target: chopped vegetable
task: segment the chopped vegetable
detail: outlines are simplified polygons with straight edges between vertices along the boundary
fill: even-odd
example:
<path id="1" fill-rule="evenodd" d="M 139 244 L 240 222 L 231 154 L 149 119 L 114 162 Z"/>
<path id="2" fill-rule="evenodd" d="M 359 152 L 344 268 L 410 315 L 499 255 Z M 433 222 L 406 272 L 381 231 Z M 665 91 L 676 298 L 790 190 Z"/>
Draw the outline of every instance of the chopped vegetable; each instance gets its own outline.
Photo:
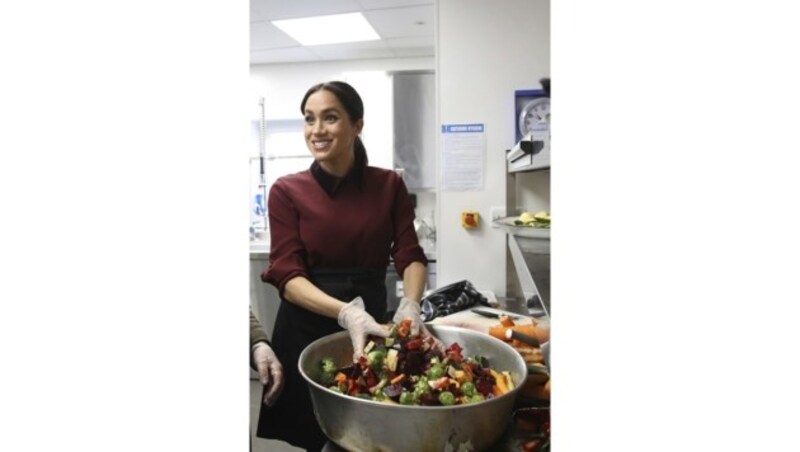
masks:
<path id="1" fill-rule="evenodd" d="M 383 365 L 383 361 L 385 356 L 384 352 L 380 350 L 369 351 L 367 358 L 369 367 L 373 369 L 373 370 L 377 370 Z"/>
<path id="2" fill-rule="evenodd" d="M 448 391 L 444 391 L 439 394 L 439 400 L 442 405 L 451 405 L 455 404 L 455 397 L 453 393 Z"/>
<path id="3" fill-rule="evenodd" d="M 373 341 L 369 341 L 366 345 L 363 351 L 365 354 L 370 352 L 375 345 L 375 342 Z"/>
<path id="4" fill-rule="evenodd" d="M 400 394 L 399 399 L 399 403 L 405 405 L 411 405 L 415 403 L 414 395 L 410 392 L 405 391 Z"/>
<path id="5" fill-rule="evenodd" d="M 430 387 L 435 390 L 439 390 L 443 388 L 446 388 L 450 381 L 451 380 L 447 377 L 442 377 L 434 381 L 430 381 L 429 384 Z"/>
<path id="6" fill-rule="evenodd" d="M 325 372 L 323 371 L 319 379 L 320 384 L 327 386 L 331 385 L 334 381 L 334 374 L 330 372 Z"/>
<path id="7" fill-rule="evenodd" d="M 511 327 L 515 326 L 515 324 L 513 320 L 507 315 L 500 315 L 499 320 L 501 325 L 507 327 Z"/>
<path id="8" fill-rule="evenodd" d="M 383 388 L 383 392 L 387 397 L 392 398 L 398 398 L 403 391 L 402 385 L 397 384 L 392 384 Z"/>
<path id="9" fill-rule="evenodd" d="M 427 375 L 429 379 L 433 380 L 438 379 L 442 377 L 444 373 L 444 369 L 441 364 L 436 364 L 431 366 L 427 372 Z"/>
<path id="10" fill-rule="evenodd" d="M 540 211 L 534 214 L 527 212 L 523 212 L 518 218 L 514 219 L 514 224 L 517 226 L 522 226 L 540 228 L 550 228 L 551 219 L 550 214 L 546 211 Z"/>
<path id="11" fill-rule="evenodd" d="M 428 380 L 425 376 L 421 376 L 414 386 L 414 391 L 420 395 L 431 392 L 431 388 L 429 384 Z"/>
<path id="12" fill-rule="evenodd" d="M 337 368 L 337 367 L 333 359 L 333 358 L 328 357 L 321 359 L 321 368 L 323 372 L 332 374 L 336 372 Z"/>
<path id="13" fill-rule="evenodd" d="M 477 392 L 474 383 L 470 382 L 466 382 L 461 385 L 461 391 L 465 396 L 470 397 L 474 396 Z"/>
<path id="14" fill-rule="evenodd" d="M 375 385 L 369 388 L 369 392 L 374 395 L 378 393 L 381 393 L 381 389 L 386 386 L 389 381 L 386 377 L 384 377 Z"/>
<path id="15" fill-rule="evenodd" d="M 411 405 L 445 406 L 474 403 L 504 394 L 514 388 L 509 372 L 499 372 L 490 368 L 488 360 L 482 356 L 463 357 L 461 346 L 457 343 L 452 344 L 444 350 L 434 349 L 434 338 L 421 336 L 410 336 L 410 321 L 403 321 L 392 326 L 388 338 L 369 336 L 363 355 L 353 364 L 338 368 L 332 359 L 324 358 L 320 363 L 320 371 L 317 381 L 333 391 L 384 403 Z"/>
<path id="16" fill-rule="evenodd" d="M 389 370 L 393 372 L 397 369 L 398 356 L 398 351 L 394 349 L 390 349 L 386 358 L 386 365 Z"/>
<path id="17" fill-rule="evenodd" d="M 405 374 L 399 374 L 390 381 L 392 385 L 393 384 L 396 384 L 402 382 L 405 378 Z"/>

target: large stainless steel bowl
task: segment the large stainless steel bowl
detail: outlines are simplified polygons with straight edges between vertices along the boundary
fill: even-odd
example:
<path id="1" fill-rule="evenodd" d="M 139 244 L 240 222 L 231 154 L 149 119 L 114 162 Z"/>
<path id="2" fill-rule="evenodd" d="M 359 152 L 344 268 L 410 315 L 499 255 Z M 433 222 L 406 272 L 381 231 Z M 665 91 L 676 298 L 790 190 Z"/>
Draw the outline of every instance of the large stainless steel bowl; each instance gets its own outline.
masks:
<path id="1" fill-rule="evenodd" d="M 389 404 L 347 396 L 332 391 L 317 383 L 319 376 L 319 361 L 324 357 L 331 357 L 341 366 L 352 361 L 352 347 L 348 333 L 343 331 L 319 339 L 308 346 L 301 354 L 298 365 L 301 373 L 308 383 L 316 417 L 324 433 L 336 444 L 351 451 L 396 451 L 435 452 L 469 450 L 479 451 L 488 448 L 501 437 L 510 420 L 518 392 L 527 376 L 527 367 L 520 354 L 507 344 L 484 333 L 452 326 L 428 325 L 428 329 L 447 346 L 456 342 L 463 348 L 463 356 L 481 355 L 487 357 L 493 370 L 510 372 L 516 388 L 502 396 L 474 404 L 451 406 L 410 406 Z"/>

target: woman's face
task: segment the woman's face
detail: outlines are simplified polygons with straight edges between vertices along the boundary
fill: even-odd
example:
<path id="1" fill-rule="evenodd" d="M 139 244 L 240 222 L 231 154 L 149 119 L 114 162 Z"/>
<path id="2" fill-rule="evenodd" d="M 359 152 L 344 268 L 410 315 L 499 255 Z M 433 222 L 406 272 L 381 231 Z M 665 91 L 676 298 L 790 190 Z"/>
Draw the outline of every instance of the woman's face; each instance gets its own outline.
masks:
<path id="1" fill-rule="evenodd" d="M 314 158 L 325 169 L 339 176 L 343 176 L 349 169 L 354 159 L 354 142 L 363 127 L 363 119 L 352 123 L 343 106 L 334 94 L 326 90 L 321 90 L 310 95 L 306 101 L 304 114 L 305 124 L 304 128 L 306 143 Z"/>

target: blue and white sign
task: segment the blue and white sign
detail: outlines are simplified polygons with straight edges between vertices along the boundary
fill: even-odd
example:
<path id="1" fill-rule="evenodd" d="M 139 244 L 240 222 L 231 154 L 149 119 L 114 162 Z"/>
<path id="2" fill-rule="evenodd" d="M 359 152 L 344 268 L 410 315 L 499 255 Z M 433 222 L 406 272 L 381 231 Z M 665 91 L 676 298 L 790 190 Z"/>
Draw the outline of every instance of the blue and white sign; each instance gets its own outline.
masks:
<path id="1" fill-rule="evenodd" d="M 441 182 L 441 190 L 448 191 L 471 191 L 484 190 L 484 171 L 486 156 L 486 145 L 484 129 L 484 123 L 472 123 L 470 124 L 443 124 L 441 128 L 442 137 Z"/>
<path id="2" fill-rule="evenodd" d="M 465 133 L 469 132 L 478 133 L 484 133 L 484 124 L 451 124 L 449 125 L 442 125 L 442 133 Z"/>

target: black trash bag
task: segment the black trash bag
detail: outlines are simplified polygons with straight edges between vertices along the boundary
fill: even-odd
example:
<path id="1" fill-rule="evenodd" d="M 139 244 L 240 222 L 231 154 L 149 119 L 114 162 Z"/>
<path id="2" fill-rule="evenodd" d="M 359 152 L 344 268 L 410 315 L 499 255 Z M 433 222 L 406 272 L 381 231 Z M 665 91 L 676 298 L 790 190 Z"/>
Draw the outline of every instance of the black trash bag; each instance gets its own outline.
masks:
<path id="1" fill-rule="evenodd" d="M 469 281 L 463 280 L 438 289 L 432 292 L 421 300 L 422 319 L 426 322 L 438 317 L 447 315 L 467 309 L 476 305 L 490 306 L 486 297 L 479 293 Z"/>

